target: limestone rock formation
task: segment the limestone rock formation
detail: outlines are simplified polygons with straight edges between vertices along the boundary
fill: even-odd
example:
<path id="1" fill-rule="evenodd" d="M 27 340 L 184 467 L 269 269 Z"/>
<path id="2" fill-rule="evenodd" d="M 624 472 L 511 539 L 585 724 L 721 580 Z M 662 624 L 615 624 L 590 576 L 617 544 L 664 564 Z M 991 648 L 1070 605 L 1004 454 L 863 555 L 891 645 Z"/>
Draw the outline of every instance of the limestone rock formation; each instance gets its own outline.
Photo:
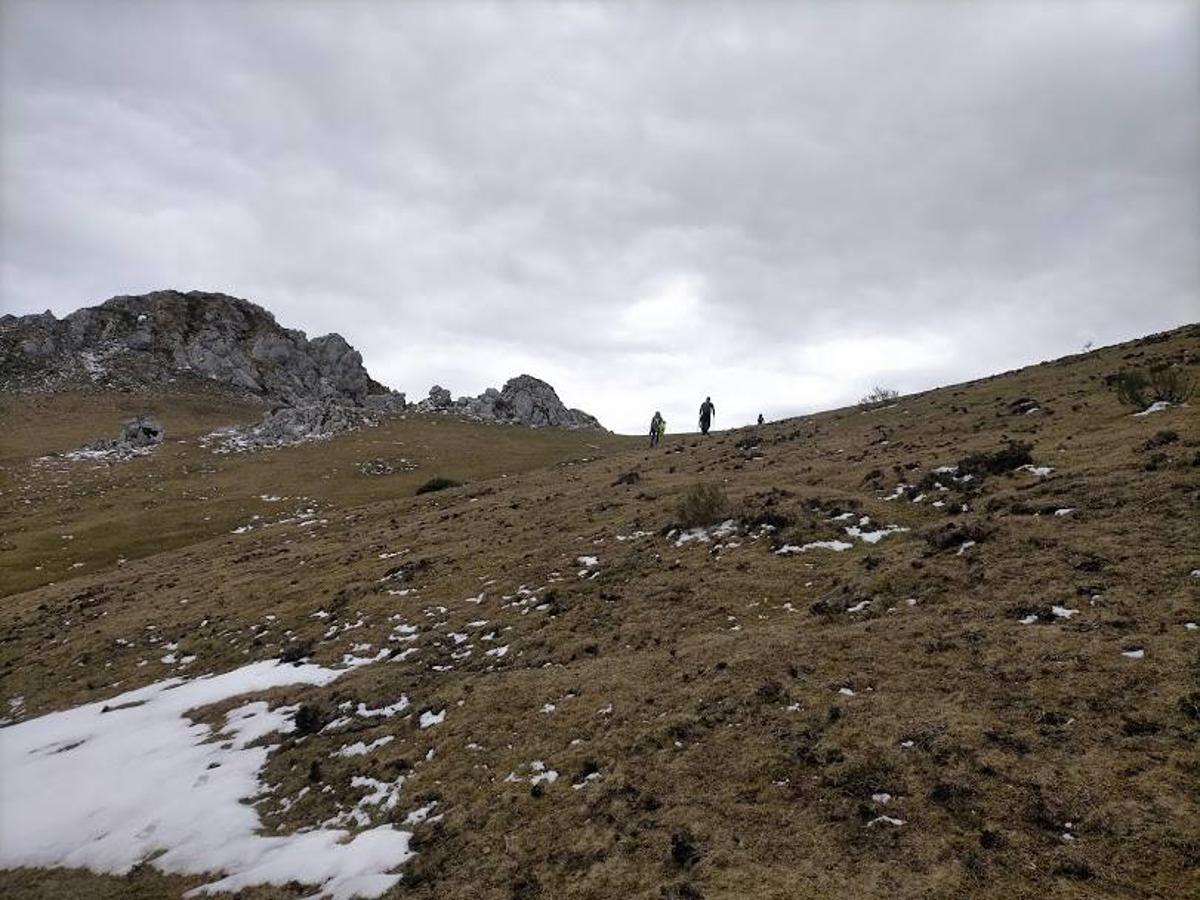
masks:
<path id="1" fill-rule="evenodd" d="M 219 293 L 160 291 L 138 296 L 117 296 L 96 307 L 81 309 L 59 320 L 49 312 L 38 315 L 0 317 L 0 390 L 53 390 L 92 384 L 123 389 L 143 388 L 174 379 L 193 377 L 211 380 L 268 400 L 291 403 L 337 397 L 359 405 L 369 396 L 388 394 L 388 389 L 371 379 L 358 352 L 337 333 L 309 340 L 303 332 L 280 327 L 270 313 L 251 302 Z"/>
<path id="2" fill-rule="evenodd" d="M 446 413 L 489 423 L 522 425 L 530 427 L 558 427 L 570 429 L 605 430 L 596 418 L 580 410 L 566 408 L 551 385 L 530 375 L 521 375 L 509 380 L 500 391 L 491 387 L 475 398 L 463 397 L 451 401 L 449 391 L 436 385 L 431 389 L 429 398 L 416 404 L 414 410 L 426 413 Z"/>
<path id="3" fill-rule="evenodd" d="M 99 306 L 81 309 L 59 320 L 50 311 L 36 315 L 0 317 L 0 391 L 52 391 L 91 386 L 118 390 L 149 391 L 169 381 L 203 380 L 276 406 L 259 424 L 215 432 L 208 443 L 221 451 L 259 449 L 330 437 L 339 432 L 375 423 L 382 416 L 406 411 L 406 396 L 374 381 L 363 366 L 361 355 L 338 333 L 309 339 L 302 331 L 282 328 L 268 311 L 248 301 L 219 293 L 159 291 L 143 295 L 113 297 Z M 566 408 L 550 384 L 523 374 L 476 397 L 453 400 L 450 391 L 436 384 L 416 407 L 417 411 L 445 413 L 487 423 L 603 430 L 597 419 L 579 410 Z"/>
<path id="4" fill-rule="evenodd" d="M 337 434 L 377 424 L 377 417 L 367 408 L 350 404 L 338 398 L 329 398 L 319 401 L 309 401 L 296 405 L 279 407 L 271 411 L 258 423 L 248 426 L 236 426 L 218 430 L 203 437 L 201 443 L 220 453 L 260 450 L 331 438 Z"/>
<path id="5" fill-rule="evenodd" d="M 70 461 L 120 461 L 147 454 L 164 440 L 164 431 L 160 423 L 152 416 L 139 416 L 122 422 L 122 433 L 118 438 L 98 440 L 79 449 L 63 454 L 60 458 Z"/>

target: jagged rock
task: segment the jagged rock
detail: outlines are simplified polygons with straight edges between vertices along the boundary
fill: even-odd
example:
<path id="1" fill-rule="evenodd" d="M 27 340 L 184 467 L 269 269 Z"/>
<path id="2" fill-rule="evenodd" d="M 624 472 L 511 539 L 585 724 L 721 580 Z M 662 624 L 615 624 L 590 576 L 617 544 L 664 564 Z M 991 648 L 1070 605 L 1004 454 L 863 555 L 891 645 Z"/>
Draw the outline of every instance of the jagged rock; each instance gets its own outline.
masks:
<path id="1" fill-rule="evenodd" d="M 151 446 L 162 442 L 164 435 L 163 428 L 157 420 L 149 416 L 141 416 L 123 422 L 123 432 L 120 442 L 131 447 L 142 447 Z"/>
<path id="2" fill-rule="evenodd" d="M 348 431 L 377 424 L 377 420 L 370 410 L 337 399 L 326 400 L 276 408 L 269 413 L 258 424 L 221 429 L 203 437 L 201 443 L 219 453 L 251 451 L 291 445 L 316 440 L 323 440 Z"/>
<path id="3" fill-rule="evenodd" d="M 500 393 L 500 398 L 509 417 L 524 424 L 536 427 L 549 426 L 577 429 L 601 429 L 600 423 L 593 417 L 579 410 L 566 408 L 552 387 L 547 383 L 528 375 L 520 375 L 508 381 Z"/>
<path id="4" fill-rule="evenodd" d="M 114 297 L 99 306 L 81 309 L 59 320 L 50 313 L 0 319 L 0 390 L 53 390 L 96 384 L 123 389 L 137 389 L 188 376 L 209 379 L 263 398 L 295 404 L 325 398 L 344 398 L 360 404 L 370 395 L 388 393 L 386 388 L 370 379 L 359 354 L 341 336 L 333 334 L 308 340 L 303 332 L 280 327 L 269 312 L 248 301 L 217 293 L 161 291 L 144 295 Z"/>
<path id="5" fill-rule="evenodd" d="M 149 416 L 140 416 L 122 422 L 122 434 L 116 439 L 100 439 L 77 450 L 62 454 L 61 458 L 70 461 L 120 461 L 147 454 L 164 439 L 164 430 L 157 420 Z"/>
<path id="6" fill-rule="evenodd" d="M 501 391 L 491 387 L 475 398 L 463 397 L 451 402 L 449 391 L 436 385 L 432 388 L 428 399 L 416 404 L 416 411 L 425 413 L 444 412 L 483 422 L 520 425 L 531 427 L 559 427 L 573 429 L 605 430 L 596 418 L 582 411 L 565 407 L 550 384 L 528 375 L 520 375 L 508 381 Z"/>
<path id="7" fill-rule="evenodd" d="M 385 393 L 368 394 L 362 403 L 365 407 L 378 414 L 390 414 L 404 412 L 407 408 L 406 396 L 403 392 L 392 391 Z"/>

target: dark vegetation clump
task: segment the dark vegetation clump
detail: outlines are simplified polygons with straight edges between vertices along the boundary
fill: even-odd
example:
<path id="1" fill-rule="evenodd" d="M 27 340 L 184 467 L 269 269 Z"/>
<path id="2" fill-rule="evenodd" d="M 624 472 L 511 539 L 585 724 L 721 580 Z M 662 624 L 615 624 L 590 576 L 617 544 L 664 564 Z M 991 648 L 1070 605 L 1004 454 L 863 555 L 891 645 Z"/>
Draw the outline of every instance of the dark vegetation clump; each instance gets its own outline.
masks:
<path id="1" fill-rule="evenodd" d="M 415 493 L 418 495 L 447 489 L 460 486 L 462 482 L 440 476 L 435 476 L 418 487 Z"/>
<path id="2" fill-rule="evenodd" d="M 967 487 L 972 482 L 959 482 L 955 480 L 955 473 L 937 472 L 927 472 L 907 493 L 914 496 L 923 493 L 930 493 L 944 488 L 966 493 Z"/>
<path id="3" fill-rule="evenodd" d="M 1157 401 L 1175 404 L 1184 403 L 1194 395 L 1195 385 L 1191 378 L 1177 366 L 1159 364 L 1150 366 L 1147 370 L 1133 369 L 1122 371 L 1108 377 L 1106 381 L 1115 392 L 1119 402 L 1142 411 Z"/>
<path id="4" fill-rule="evenodd" d="M 773 487 L 767 490 L 753 494 L 745 499 L 740 516 L 744 525 L 749 528 L 768 526 L 777 529 L 786 528 L 796 523 L 796 516 L 784 507 L 783 501 L 794 496 L 790 491 Z"/>
<path id="5" fill-rule="evenodd" d="M 1058 876 L 1075 880 L 1091 880 L 1094 876 L 1094 872 L 1086 861 L 1079 860 L 1069 860 L 1060 864 L 1054 868 L 1052 874 Z"/>
<path id="6" fill-rule="evenodd" d="M 315 734 L 325 725 L 325 717 L 317 706 L 310 704 L 301 704 L 295 715 L 294 722 L 297 735 Z"/>
<path id="7" fill-rule="evenodd" d="M 1176 442 L 1179 438 L 1178 433 L 1172 430 L 1160 430 L 1142 444 L 1140 448 L 1143 451 L 1150 451 L 1170 444 Z"/>
<path id="8" fill-rule="evenodd" d="M 707 483 L 698 483 L 690 487 L 679 499 L 676 506 L 676 516 L 679 524 L 687 528 L 704 527 L 716 524 L 728 518 L 731 507 L 730 501 L 724 490 L 718 485 Z"/>
<path id="9" fill-rule="evenodd" d="M 671 837 L 671 858 L 674 863 L 681 868 L 686 869 L 690 868 L 700 858 L 700 852 L 691 833 L 686 830 L 682 830 L 673 833 Z"/>
<path id="10" fill-rule="evenodd" d="M 297 664 L 312 653 L 312 645 L 311 641 L 299 641 L 290 644 L 284 649 L 281 655 L 281 662 L 289 664 Z"/>
<path id="11" fill-rule="evenodd" d="M 924 532 L 923 536 L 932 549 L 939 552 L 960 547 L 966 542 L 983 543 L 990 535 L 990 531 L 982 526 L 972 523 L 959 523 L 955 522 L 942 525 Z"/>
<path id="12" fill-rule="evenodd" d="M 1145 471 L 1156 471 L 1169 462 L 1169 457 L 1167 453 L 1163 452 L 1158 452 L 1153 454 L 1142 464 L 1141 468 Z"/>
<path id="13" fill-rule="evenodd" d="M 957 465 L 960 473 L 973 475 L 977 478 L 1004 473 L 1033 463 L 1031 454 L 1032 444 L 1010 440 L 1005 447 L 997 450 L 974 453 L 960 460 Z"/>
<path id="14" fill-rule="evenodd" d="M 929 800 L 942 806 L 951 806 L 965 802 L 976 794 L 976 790 L 969 785 L 943 781 L 935 784 L 928 794 Z"/>
<path id="15" fill-rule="evenodd" d="M 1181 712 L 1189 718 L 1196 721 L 1200 721 L 1200 691 L 1193 691 L 1181 697 L 1178 702 L 1178 706 Z"/>

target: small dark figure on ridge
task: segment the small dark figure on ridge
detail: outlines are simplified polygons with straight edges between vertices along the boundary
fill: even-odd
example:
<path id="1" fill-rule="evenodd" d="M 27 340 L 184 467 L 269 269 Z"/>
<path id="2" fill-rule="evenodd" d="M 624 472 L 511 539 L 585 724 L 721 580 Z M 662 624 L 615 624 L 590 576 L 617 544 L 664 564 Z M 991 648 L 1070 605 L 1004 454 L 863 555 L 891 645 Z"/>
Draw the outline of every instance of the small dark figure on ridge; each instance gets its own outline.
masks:
<path id="1" fill-rule="evenodd" d="M 711 397 L 706 397 L 706 399 L 699 409 L 699 423 L 702 434 L 707 435 L 711 426 L 712 419 L 715 415 L 715 407 L 711 400 Z"/>
<path id="2" fill-rule="evenodd" d="M 659 411 L 655 411 L 650 426 L 650 446 L 653 447 L 657 446 L 665 430 L 665 420 Z"/>

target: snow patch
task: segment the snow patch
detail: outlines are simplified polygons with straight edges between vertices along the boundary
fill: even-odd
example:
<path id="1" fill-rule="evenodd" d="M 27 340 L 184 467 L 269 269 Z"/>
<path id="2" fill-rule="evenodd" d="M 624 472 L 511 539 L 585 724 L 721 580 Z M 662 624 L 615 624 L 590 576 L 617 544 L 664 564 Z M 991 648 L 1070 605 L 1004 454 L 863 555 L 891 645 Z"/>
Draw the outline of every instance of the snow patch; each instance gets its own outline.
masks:
<path id="1" fill-rule="evenodd" d="M 1160 400 L 1153 403 L 1144 410 L 1133 414 L 1134 417 L 1142 417 L 1165 410 L 1172 406 L 1170 402 Z"/>
<path id="2" fill-rule="evenodd" d="M 288 727 L 287 711 L 249 702 L 230 713 L 221 735 L 231 740 L 211 742 L 212 729 L 185 718 L 187 710 L 283 685 L 326 685 L 344 673 L 313 665 L 292 666 L 261 661 L 224 674 L 188 680 L 173 678 L 102 701 L 35 718 L 0 730 L 0 768 L 5 774 L 4 804 L 0 805 L 0 867 L 81 867 L 118 876 L 145 862 L 166 873 L 198 875 L 222 871 L 226 875 L 191 892 L 237 891 L 253 885 L 299 882 L 319 885 L 320 895 L 340 900 L 380 896 L 400 881 L 391 871 L 410 857 L 409 833 L 385 825 L 353 835 L 343 829 L 319 829 L 287 835 L 265 836 L 255 808 L 244 802 L 263 793 L 259 774 L 272 748 L 245 746 L 265 734 Z"/>

